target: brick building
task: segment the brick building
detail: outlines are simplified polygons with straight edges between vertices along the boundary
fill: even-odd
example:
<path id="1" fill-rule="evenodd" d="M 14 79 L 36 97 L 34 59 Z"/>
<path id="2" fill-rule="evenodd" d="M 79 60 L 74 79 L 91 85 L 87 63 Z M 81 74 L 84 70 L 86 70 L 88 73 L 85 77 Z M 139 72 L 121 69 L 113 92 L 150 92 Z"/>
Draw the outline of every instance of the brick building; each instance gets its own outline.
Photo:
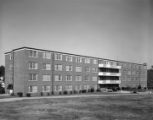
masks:
<path id="1" fill-rule="evenodd" d="M 143 64 L 132 63 L 112 60 L 94 57 L 89 56 L 77 55 L 73 54 L 47 50 L 33 48 L 27 47 L 23 47 L 21 48 L 15 49 L 9 52 L 5 53 L 5 73 L 6 71 L 5 78 L 6 86 L 12 85 L 14 93 L 23 92 L 24 94 L 28 93 L 32 93 L 33 95 L 37 95 L 41 93 L 41 92 L 46 93 L 57 93 L 65 91 L 74 91 L 93 89 L 101 88 L 124 87 L 137 87 L 139 84 L 143 87 L 147 87 L 147 66 Z"/>

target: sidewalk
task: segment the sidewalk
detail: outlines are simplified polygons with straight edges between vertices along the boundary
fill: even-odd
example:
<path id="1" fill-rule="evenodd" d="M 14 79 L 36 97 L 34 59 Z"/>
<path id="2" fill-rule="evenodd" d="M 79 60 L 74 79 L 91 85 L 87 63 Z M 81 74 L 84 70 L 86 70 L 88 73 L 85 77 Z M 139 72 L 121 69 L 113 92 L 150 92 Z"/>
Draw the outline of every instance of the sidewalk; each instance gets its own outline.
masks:
<path id="1" fill-rule="evenodd" d="M 0 102 L 10 102 L 15 101 L 28 100 L 37 99 L 52 98 L 52 99 L 57 98 L 69 98 L 84 97 L 101 97 L 105 96 L 103 97 L 108 96 L 115 96 L 130 95 L 140 95 L 138 94 L 121 93 L 110 93 L 106 94 L 100 93 L 98 94 L 81 94 L 69 95 L 65 95 L 51 96 L 45 96 L 31 97 L 20 97 L 10 98 L 6 98 L 0 99 Z"/>

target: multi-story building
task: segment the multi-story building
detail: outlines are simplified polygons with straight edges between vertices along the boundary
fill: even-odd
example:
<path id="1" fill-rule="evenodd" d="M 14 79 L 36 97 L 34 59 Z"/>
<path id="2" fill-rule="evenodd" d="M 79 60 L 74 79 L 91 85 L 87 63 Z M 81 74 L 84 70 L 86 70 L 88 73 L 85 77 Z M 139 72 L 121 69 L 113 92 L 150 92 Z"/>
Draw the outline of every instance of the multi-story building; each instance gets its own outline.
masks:
<path id="1" fill-rule="evenodd" d="M 23 92 L 25 96 L 26 93 L 39 94 L 42 92 L 45 93 L 57 93 L 65 91 L 74 91 L 93 89 L 101 88 L 124 87 L 137 87 L 139 84 L 143 87 L 147 87 L 147 70 L 146 65 L 119 61 L 112 60 L 94 57 L 88 56 L 77 55 L 68 53 L 38 49 L 28 47 L 24 47 L 16 49 L 9 52 L 5 53 L 5 67 L 6 73 L 5 78 L 6 86 L 13 85 L 13 93 Z"/>
<path id="2" fill-rule="evenodd" d="M 147 85 L 148 89 L 153 89 L 153 65 L 152 68 L 148 70 L 147 71 Z"/>

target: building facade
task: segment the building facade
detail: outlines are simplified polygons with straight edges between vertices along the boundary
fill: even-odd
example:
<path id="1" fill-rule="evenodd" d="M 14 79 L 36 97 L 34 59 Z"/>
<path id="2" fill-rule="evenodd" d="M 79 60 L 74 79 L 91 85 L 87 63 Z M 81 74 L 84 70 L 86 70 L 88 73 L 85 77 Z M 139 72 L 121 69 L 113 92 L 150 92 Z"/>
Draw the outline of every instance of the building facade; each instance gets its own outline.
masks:
<path id="1" fill-rule="evenodd" d="M 153 89 L 153 68 L 152 68 L 148 70 L 147 71 L 147 85 L 148 89 Z"/>
<path id="2" fill-rule="evenodd" d="M 112 60 L 94 57 L 88 56 L 77 55 L 73 54 L 46 50 L 27 47 L 23 47 L 21 48 L 15 49 L 9 52 L 5 53 L 5 78 L 6 86 L 13 85 L 13 91 L 16 95 L 16 93 L 21 92 L 25 94 L 30 93 L 36 95 L 42 93 L 51 93 L 58 94 L 59 92 L 68 91 L 66 92 L 85 90 L 101 88 L 126 87 L 137 87 L 139 84 L 143 87 L 147 87 L 147 66 L 143 64 L 139 64 Z"/>

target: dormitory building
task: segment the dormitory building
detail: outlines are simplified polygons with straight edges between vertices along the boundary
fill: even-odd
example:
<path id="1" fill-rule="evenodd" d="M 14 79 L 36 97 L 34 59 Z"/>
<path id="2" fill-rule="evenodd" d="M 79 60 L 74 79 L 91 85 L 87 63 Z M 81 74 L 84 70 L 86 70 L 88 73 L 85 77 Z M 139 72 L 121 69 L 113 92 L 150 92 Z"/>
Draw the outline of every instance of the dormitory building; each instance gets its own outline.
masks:
<path id="1" fill-rule="evenodd" d="M 87 90 L 92 88 L 96 90 L 98 88 L 102 88 L 125 87 L 136 87 L 140 85 L 143 87 L 147 87 L 147 67 L 145 64 L 141 64 L 119 61 L 113 60 L 94 57 L 88 56 L 79 55 L 67 53 L 62 52 L 39 49 L 28 47 L 24 47 L 20 48 L 14 49 L 12 51 L 5 53 L 5 82 L 6 86 L 13 85 L 13 92 L 15 93 L 22 92 L 25 96 L 28 92 L 34 95 L 40 94 L 41 92 L 46 93 L 58 93 L 64 91 L 72 91 Z"/>

